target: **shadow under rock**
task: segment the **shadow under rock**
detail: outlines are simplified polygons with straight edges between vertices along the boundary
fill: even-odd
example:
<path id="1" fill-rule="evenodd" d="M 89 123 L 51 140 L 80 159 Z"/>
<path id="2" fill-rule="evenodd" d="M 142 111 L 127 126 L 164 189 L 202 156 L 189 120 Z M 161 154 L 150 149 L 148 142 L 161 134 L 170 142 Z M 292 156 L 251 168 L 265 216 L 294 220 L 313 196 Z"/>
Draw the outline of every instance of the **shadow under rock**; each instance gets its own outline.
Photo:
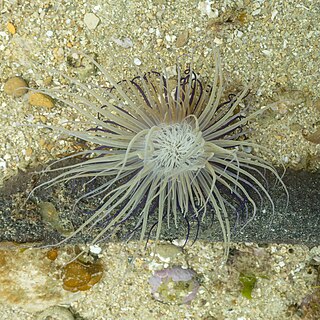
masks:
<path id="1" fill-rule="evenodd" d="M 19 174 L 5 182 L 4 186 L 0 191 L 0 241 L 10 241 L 19 243 L 36 242 L 44 245 L 55 243 L 63 239 L 62 235 L 49 224 L 43 221 L 38 204 L 40 202 L 50 202 L 56 209 L 61 219 L 66 219 L 76 228 L 86 221 L 99 205 L 99 199 L 85 199 L 77 206 L 73 206 L 75 202 L 83 193 L 83 185 L 89 179 L 82 179 L 72 180 L 67 183 L 61 183 L 47 189 L 43 188 L 39 189 L 26 201 L 31 190 L 42 182 L 52 179 L 58 173 L 47 173 L 41 175 L 35 172 L 41 171 L 40 167 Z M 276 211 L 272 214 L 271 206 L 265 201 L 264 210 L 258 210 L 255 218 L 242 229 L 240 224 L 232 229 L 232 241 L 243 242 L 270 243 L 281 243 L 304 244 L 310 246 L 320 245 L 320 173 L 313 173 L 302 171 L 287 170 L 284 180 L 290 196 L 289 206 L 286 211 L 286 195 L 279 184 L 268 191 L 274 200 Z M 191 220 L 187 223 L 182 214 L 178 222 L 179 228 L 175 228 L 173 221 L 168 228 L 164 220 L 161 238 L 170 240 L 180 238 L 185 239 L 189 229 L 188 239 L 192 240 L 196 237 L 197 223 Z M 215 219 L 211 220 L 209 211 L 208 218 L 201 222 L 198 239 L 213 241 L 219 241 L 223 240 L 219 224 Z M 123 224 L 112 241 L 123 240 L 135 224 L 136 216 Z M 69 241 L 72 243 L 82 243 L 87 242 L 103 228 L 103 223 L 98 228 L 87 233 L 78 234 Z M 157 211 L 156 206 L 150 215 L 150 223 L 149 227 L 156 223 Z M 94 183 L 98 186 L 103 182 L 105 178 L 97 178 Z M 131 239 L 138 239 L 140 235 L 139 230 Z M 235 223 L 235 218 L 231 215 L 231 225 Z M 63 164 L 69 165 L 78 160 L 73 160 Z"/>

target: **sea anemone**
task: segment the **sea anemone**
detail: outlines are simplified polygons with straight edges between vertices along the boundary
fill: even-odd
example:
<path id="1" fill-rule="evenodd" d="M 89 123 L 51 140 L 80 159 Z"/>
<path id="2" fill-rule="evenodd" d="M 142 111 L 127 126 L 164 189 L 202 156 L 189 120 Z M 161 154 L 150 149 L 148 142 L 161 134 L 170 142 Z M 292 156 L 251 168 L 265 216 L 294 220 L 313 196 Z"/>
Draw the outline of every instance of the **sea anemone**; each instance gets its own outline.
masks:
<path id="1" fill-rule="evenodd" d="M 90 230 L 102 224 L 103 228 L 92 238 L 92 245 L 111 235 L 130 219 L 135 221 L 129 236 L 137 230 L 141 232 L 141 240 L 150 237 L 151 231 L 155 229 L 155 240 L 159 239 L 164 220 L 173 222 L 178 229 L 179 214 L 188 221 L 194 217 L 200 224 L 209 214 L 217 219 L 221 228 L 227 255 L 230 241 L 230 224 L 229 217 L 232 210 L 238 216 L 245 215 L 247 222 L 254 217 L 264 197 L 268 199 L 274 212 L 274 203 L 266 187 L 264 171 L 270 171 L 288 192 L 274 167 L 266 161 L 248 151 L 258 146 L 247 139 L 247 123 L 268 109 L 268 106 L 248 114 L 248 108 L 243 106 L 243 100 L 248 94 L 251 82 L 239 94 L 231 95 L 223 103 L 223 78 L 219 52 L 214 51 L 215 59 L 214 79 L 210 85 L 204 86 L 200 81 L 191 63 L 183 73 L 177 65 L 176 83 L 170 82 L 165 70 L 161 73 L 153 71 L 145 74 L 139 73 L 133 80 L 117 82 L 103 67 L 86 54 L 82 54 L 92 62 L 111 86 L 109 89 L 92 87 L 68 76 L 64 76 L 79 92 L 66 92 L 50 90 L 40 91 L 63 103 L 70 106 L 87 118 L 89 131 L 71 131 L 61 127 L 48 126 L 69 135 L 97 145 L 95 149 L 83 151 L 77 154 L 86 157 L 81 162 L 49 171 L 64 170 L 59 175 L 37 187 L 49 187 L 55 184 L 79 178 L 89 177 L 88 185 L 103 177 L 103 182 L 92 190 L 85 192 L 77 202 L 85 198 L 100 197 L 101 203 L 89 217 L 67 240 L 79 232 Z M 266 150 L 260 146 L 260 150 Z"/>

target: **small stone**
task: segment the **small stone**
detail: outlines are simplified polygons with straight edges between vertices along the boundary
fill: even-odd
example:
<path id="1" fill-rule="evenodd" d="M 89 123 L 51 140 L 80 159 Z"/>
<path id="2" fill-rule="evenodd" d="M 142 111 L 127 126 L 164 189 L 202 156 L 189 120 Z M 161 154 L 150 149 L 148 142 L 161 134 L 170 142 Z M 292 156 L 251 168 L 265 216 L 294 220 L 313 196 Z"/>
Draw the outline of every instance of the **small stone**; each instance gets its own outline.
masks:
<path id="1" fill-rule="evenodd" d="M 10 34 L 14 35 L 16 32 L 16 27 L 10 22 L 8 22 L 7 26 L 7 30 L 8 30 Z"/>
<path id="2" fill-rule="evenodd" d="M 59 213 L 51 202 L 40 202 L 38 205 L 40 210 L 40 214 L 44 222 L 48 224 L 60 233 L 65 236 L 72 234 L 74 228 L 69 220 L 63 219 L 60 217 Z"/>
<path id="3" fill-rule="evenodd" d="M 142 62 L 141 61 L 139 58 L 134 58 L 133 62 L 134 62 L 135 65 L 140 66 Z"/>
<path id="4" fill-rule="evenodd" d="M 62 269 L 63 288 L 68 291 L 75 292 L 80 291 L 84 291 L 88 290 L 97 283 L 101 280 L 103 273 L 103 268 L 101 264 L 97 263 L 83 263 L 78 260 L 69 263 Z"/>
<path id="5" fill-rule="evenodd" d="M 182 252 L 182 248 L 174 245 L 172 244 L 158 244 L 155 249 L 155 253 L 159 255 L 160 257 L 165 258 L 173 258 Z"/>
<path id="6" fill-rule="evenodd" d="M 43 147 L 47 144 L 46 143 L 45 139 L 41 138 L 39 141 L 39 145 L 42 147 Z M 41 118 L 40 119 L 41 121 Z"/>
<path id="7" fill-rule="evenodd" d="M 261 51 L 263 52 L 262 53 L 267 56 L 271 56 L 272 55 L 272 51 L 270 50 L 265 49 Z"/>
<path id="8" fill-rule="evenodd" d="M 172 38 L 168 33 L 166 36 L 165 34 L 165 39 L 169 42 L 173 41 L 172 40 Z"/>
<path id="9" fill-rule="evenodd" d="M 129 48 L 133 46 L 133 44 L 132 40 L 128 38 L 124 38 L 122 41 L 122 39 L 114 38 L 113 37 L 110 39 L 118 45 L 124 48 Z"/>
<path id="10" fill-rule="evenodd" d="M 255 10 L 251 13 L 253 17 L 254 16 L 259 15 L 261 12 L 261 8 L 259 8 Z"/>
<path id="11" fill-rule="evenodd" d="M 95 255 L 99 255 L 102 251 L 101 247 L 100 247 L 97 245 L 92 245 L 88 248 L 90 249 L 90 253 L 94 254 Z"/>
<path id="12" fill-rule="evenodd" d="M 88 29 L 90 30 L 94 30 L 97 26 L 99 24 L 100 20 L 95 14 L 91 13 L 86 13 L 84 17 L 84 22 Z"/>
<path id="13" fill-rule="evenodd" d="M 187 44 L 189 36 L 189 34 L 188 30 L 186 30 L 184 31 L 178 35 L 176 42 L 176 47 L 182 47 Z"/>
<path id="14" fill-rule="evenodd" d="M 50 38 L 51 37 L 53 36 L 53 31 L 52 30 L 48 30 L 46 33 L 46 36 Z"/>
<path id="15" fill-rule="evenodd" d="M 49 260 L 54 261 L 57 259 L 58 255 L 58 250 L 57 248 L 53 248 L 51 249 L 47 252 L 46 256 Z"/>
<path id="16" fill-rule="evenodd" d="M 26 81 L 23 78 L 16 76 L 13 77 L 8 79 L 4 86 L 4 92 L 15 97 L 19 97 L 27 93 L 27 85 Z"/>
<path id="17" fill-rule="evenodd" d="M 44 221 L 50 224 L 52 224 L 58 220 L 58 213 L 53 204 L 49 202 L 40 202 L 38 205 L 40 209 L 40 213 Z"/>
<path id="18" fill-rule="evenodd" d="M 29 146 L 26 150 L 25 156 L 26 155 L 28 157 L 30 157 L 32 155 L 33 151 L 34 150 L 30 147 Z"/>
<path id="19" fill-rule="evenodd" d="M 212 9 L 211 6 L 211 2 L 209 1 L 202 1 L 198 3 L 198 5 L 197 9 L 200 10 L 201 14 L 203 15 L 207 15 L 209 19 L 210 18 L 217 18 L 219 15 L 219 11 L 216 9 Z"/>
<path id="20" fill-rule="evenodd" d="M 213 41 L 215 44 L 220 45 L 223 43 L 223 40 L 219 38 L 215 37 Z"/>
<path id="21" fill-rule="evenodd" d="M 54 103 L 53 99 L 49 96 L 39 92 L 32 92 L 29 96 L 29 103 L 33 106 L 41 107 L 45 107 L 50 109 L 54 107 Z"/>
<path id="22" fill-rule="evenodd" d="M 39 119 L 42 123 L 47 123 L 48 120 L 46 119 L 48 118 L 43 115 L 41 115 L 40 114 Z"/>
<path id="23" fill-rule="evenodd" d="M 315 132 L 311 133 L 304 132 L 304 131 L 302 132 L 305 139 L 315 144 L 320 144 L 320 128 L 318 128 Z"/>

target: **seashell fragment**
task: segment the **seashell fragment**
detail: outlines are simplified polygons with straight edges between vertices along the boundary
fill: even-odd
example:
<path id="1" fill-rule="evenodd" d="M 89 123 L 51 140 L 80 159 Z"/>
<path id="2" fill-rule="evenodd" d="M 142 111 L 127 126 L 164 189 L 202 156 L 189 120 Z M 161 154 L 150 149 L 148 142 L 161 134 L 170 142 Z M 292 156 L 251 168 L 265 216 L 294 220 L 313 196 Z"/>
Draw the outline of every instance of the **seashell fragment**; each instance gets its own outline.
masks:
<path id="1" fill-rule="evenodd" d="M 153 276 L 148 280 L 152 288 L 152 294 L 155 299 L 161 302 L 171 304 L 187 304 L 191 302 L 195 297 L 198 291 L 200 285 L 196 278 L 196 272 L 190 269 L 184 269 L 181 267 L 175 267 L 156 271 Z"/>

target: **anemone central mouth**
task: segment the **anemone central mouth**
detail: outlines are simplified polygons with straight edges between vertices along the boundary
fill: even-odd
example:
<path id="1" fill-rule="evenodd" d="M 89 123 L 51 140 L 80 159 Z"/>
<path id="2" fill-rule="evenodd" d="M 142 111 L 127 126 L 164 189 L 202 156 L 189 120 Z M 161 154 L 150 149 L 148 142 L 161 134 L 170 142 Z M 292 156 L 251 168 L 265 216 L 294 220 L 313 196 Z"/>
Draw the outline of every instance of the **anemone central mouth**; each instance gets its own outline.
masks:
<path id="1" fill-rule="evenodd" d="M 154 170 L 161 174 L 167 174 L 180 173 L 186 171 L 194 171 L 204 167 L 205 159 L 204 155 L 205 151 L 204 149 L 205 141 L 200 130 L 194 127 L 186 121 L 182 121 L 181 123 L 167 124 L 163 124 L 158 126 L 151 131 L 149 136 L 146 140 L 145 151 L 145 156 L 144 160 L 146 164 L 152 164 Z"/>

